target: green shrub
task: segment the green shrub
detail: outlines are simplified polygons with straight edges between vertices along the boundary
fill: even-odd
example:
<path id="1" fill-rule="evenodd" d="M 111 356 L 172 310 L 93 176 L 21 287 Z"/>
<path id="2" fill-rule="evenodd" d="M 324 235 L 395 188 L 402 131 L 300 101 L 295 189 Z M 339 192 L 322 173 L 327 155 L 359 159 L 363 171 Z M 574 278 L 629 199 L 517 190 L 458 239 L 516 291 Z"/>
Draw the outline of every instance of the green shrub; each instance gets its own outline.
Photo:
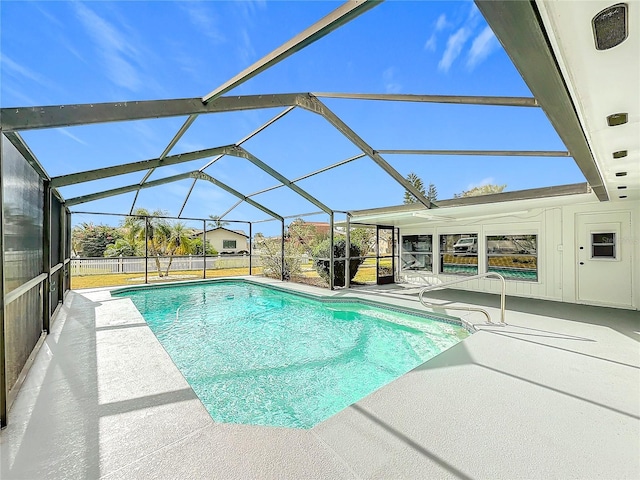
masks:
<path id="1" fill-rule="evenodd" d="M 329 259 L 330 255 L 330 240 L 327 239 L 316 246 L 313 251 L 313 261 L 315 269 L 321 278 L 329 282 L 330 263 Z M 334 262 L 334 286 L 345 286 L 345 260 Z M 340 239 L 334 242 L 334 258 L 344 258 L 346 255 L 346 239 Z M 360 266 L 363 262 L 363 259 L 355 258 L 351 258 L 349 264 L 349 270 L 350 280 L 353 280 Z M 358 257 L 362 254 L 359 246 L 351 243 L 350 248 L 350 257 Z"/>

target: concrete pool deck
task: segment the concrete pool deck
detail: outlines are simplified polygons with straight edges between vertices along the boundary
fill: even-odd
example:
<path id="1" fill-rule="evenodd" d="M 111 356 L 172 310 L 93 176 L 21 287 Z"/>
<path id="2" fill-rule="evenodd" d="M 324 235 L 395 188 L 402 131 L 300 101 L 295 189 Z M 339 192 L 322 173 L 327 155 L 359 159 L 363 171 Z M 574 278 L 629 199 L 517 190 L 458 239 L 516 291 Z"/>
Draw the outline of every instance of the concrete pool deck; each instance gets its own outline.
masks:
<path id="1" fill-rule="evenodd" d="M 108 289 L 70 291 L 9 413 L 9 426 L 0 435 L 1 479 L 140 478 L 384 478 L 539 479 L 558 478 L 640 479 L 640 312 L 507 297 L 507 326 L 486 326 L 478 313 L 462 315 L 480 330 L 457 345 L 311 429 L 305 430 L 214 423 L 129 299 L 111 297 Z M 397 286 L 331 291 L 286 283 L 291 288 L 324 295 L 356 296 L 420 309 L 415 291 Z M 494 318 L 498 318 L 497 296 L 449 290 L 428 294 L 444 306 L 451 302 L 485 305 Z"/>

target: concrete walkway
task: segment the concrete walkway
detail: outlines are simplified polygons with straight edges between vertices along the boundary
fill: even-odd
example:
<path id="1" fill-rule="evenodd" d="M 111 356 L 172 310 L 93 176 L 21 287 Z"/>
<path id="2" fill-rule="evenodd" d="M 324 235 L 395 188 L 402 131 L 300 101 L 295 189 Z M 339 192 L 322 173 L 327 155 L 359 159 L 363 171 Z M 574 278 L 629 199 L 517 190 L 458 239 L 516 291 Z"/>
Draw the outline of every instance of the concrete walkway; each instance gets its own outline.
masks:
<path id="1" fill-rule="evenodd" d="M 112 298 L 107 289 L 70 292 L 9 414 L 9 427 L 0 434 L 0 478 L 56 479 L 273 478 L 332 478 L 591 479 L 639 479 L 640 475 L 640 312 L 512 298 L 507 299 L 507 327 L 481 325 L 481 314 L 467 315 L 466 320 L 476 324 L 479 332 L 310 430 L 219 424 L 213 421 L 128 298 Z M 291 287 L 324 295 L 354 295 L 398 305 L 418 307 L 415 291 L 396 287 L 330 292 L 306 286 Z M 444 314 L 450 301 L 486 305 L 495 318 L 499 301 L 495 296 L 448 290 L 429 294 L 441 303 Z"/>

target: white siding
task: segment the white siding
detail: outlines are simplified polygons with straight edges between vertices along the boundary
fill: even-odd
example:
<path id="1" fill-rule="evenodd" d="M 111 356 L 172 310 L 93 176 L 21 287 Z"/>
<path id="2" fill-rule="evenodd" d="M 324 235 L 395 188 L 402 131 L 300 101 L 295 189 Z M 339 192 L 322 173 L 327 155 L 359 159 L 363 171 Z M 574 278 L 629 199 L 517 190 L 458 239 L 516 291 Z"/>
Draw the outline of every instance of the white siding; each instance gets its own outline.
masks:
<path id="1" fill-rule="evenodd" d="M 525 212 L 494 218 L 436 222 L 430 221 L 422 225 L 415 225 L 400 228 L 400 235 L 422 234 L 433 235 L 433 243 L 434 273 L 411 271 L 412 276 L 419 275 L 428 280 L 443 282 L 463 278 L 456 275 L 442 275 L 437 273 L 439 269 L 439 236 L 445 234 L 478 234 L 479 249 L 478 256 L 478 273 L 485 272 L 487 267 L 486 252 L 486 239 L 487 235 L 534 234 L 538 236 L 538 281 L 529 281 L 507 280 L 507 295 L 562 301 L 576 303 L 576 245 L 575 216 L 579 213 L 587 213 L 630 212 L 632 220 L 631 238 L 620 238 L 621 242 L 631 243 L 631 250 L 633 294 L 632 304 L 636 309 L 640 308 L 640 222 L 640 213 L 637 206 L 610 202 L 591 202 L 577 205 L 562 205 L 544 208 L 531 208 Z M 462 283 L 455 287 L 459 289 L 492 293 L 498 293 L 500 289 L 499 280 L 481 279 Z"/>

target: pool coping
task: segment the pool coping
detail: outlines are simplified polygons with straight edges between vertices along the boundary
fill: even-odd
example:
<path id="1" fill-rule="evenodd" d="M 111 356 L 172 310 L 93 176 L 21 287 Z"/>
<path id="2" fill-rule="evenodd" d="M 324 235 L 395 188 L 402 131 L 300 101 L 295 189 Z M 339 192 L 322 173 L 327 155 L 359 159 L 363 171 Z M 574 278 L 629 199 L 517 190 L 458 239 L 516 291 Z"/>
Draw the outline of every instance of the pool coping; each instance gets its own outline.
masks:
<path id="1" fill-rule="evenodd" d="M 414 308 L 404 306 L 392 305 L 364 298 L 357 296 L 357 291 L 348 293 L 356 296 L 345 297 L 337 297 L 333 295 L 321 295 L 314 292 L 307 292 L 274 284 L 241 277 L 226 277 L 222 278 L 169 282 L 158 284 L 120 287 L 110 290 L 111 294 L 123 294 L 130 291 L 149 290 L 160 288 L 169 288 L 217 283 L 246 283 L 287 293 L 325 303 L 342 303 L 359 304 L 412 315 L 426 319 L 459 326 L 465 329 L 468 333 L 472 334 L 478 331 L 475 325 L 461 318 L 435 312 L 424 312 Z"/>
<path id="2" fill-rule="evenodd" d="M 107 480 L 139 478 L 210 478 L 249 479 L 404 478 L 498 479 L 531 478 L 636 479 L 640 477 L 638 424 L 639 410 L 638 312 L 509 297 L 506 327 L 479 325 L 479 331 L 408 373 L 309 430 L 216 423 L 205 410 L 129 298 L 110 296 L 110 288 L 70 291 L 9 414 L 9 427 L 0 433 L 1 478 L 103 478 Z M 443 290 L 437 297 L 447 303 L 486 305 L 493 314 L 497 311 L 495 296 Z M 389 294 L 383 287 L 358 291 L 378 299 Z M 350 295 L 343 290 L 328 295 Z M 318 290 L 304 285 L 299 290 Z"/>

